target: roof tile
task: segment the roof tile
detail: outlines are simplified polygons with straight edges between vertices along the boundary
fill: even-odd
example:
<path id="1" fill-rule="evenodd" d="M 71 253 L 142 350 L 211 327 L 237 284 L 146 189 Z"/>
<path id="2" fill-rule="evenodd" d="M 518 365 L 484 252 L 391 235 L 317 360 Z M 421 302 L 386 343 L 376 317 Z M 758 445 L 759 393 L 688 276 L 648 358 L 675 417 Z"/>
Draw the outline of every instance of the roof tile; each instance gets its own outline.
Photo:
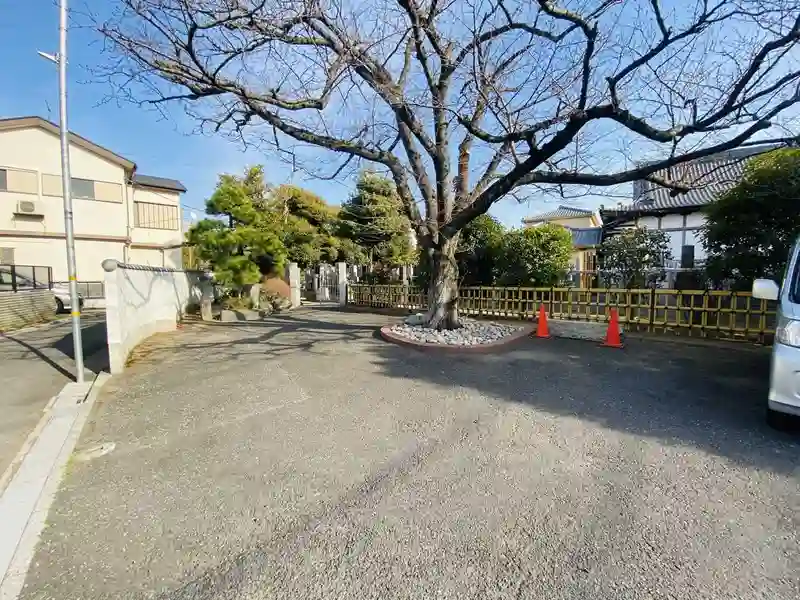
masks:
<path id="1" fill-rule="evenodd" d="M 710 204 L 721 194 L 729 190 L 741 180 L 747 163 L 746 159 L 780 147 L 776 145 L 765 145 L 744 148 L 722 153 L 657 171 L 656 176 L 693 186 L 688 192 L 673 195 L 671 190 L 648 181 L 637 181 L 634 185 L 634 202 L 617 210 L 627 211 L 632 210 L 667 210 L 672 208 L 699 207 Z"/>
<path id="2" fill-rule="evenodd" d="M 132 180 L 133 184 L 145 187 L 150 187 L 183 192 L 187 191 L 184 185 L 178 180 L 153 176 L 138 173 L 134 173 Z"/>
<path id="3" fill-rule="evenodd" d="M 544 213 L 524 218 L 522 223 L 533 223 L 546 221 L 550 220 L 586 216 L 593 214 L 592 210 L 578 208 L 564 205 L 560 205 L 557 209 Z"/>

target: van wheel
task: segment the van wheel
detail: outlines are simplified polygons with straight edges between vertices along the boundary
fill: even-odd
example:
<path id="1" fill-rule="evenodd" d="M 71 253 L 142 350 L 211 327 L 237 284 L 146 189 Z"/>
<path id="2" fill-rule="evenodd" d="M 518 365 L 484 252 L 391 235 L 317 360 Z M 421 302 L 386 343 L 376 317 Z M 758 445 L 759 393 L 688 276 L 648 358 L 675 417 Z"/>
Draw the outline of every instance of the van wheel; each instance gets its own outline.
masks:
<path id="1" fill-rule="evenodd" d="M 59 298 L 55 298 L 56 308 L 56 313 L 58 314 L 64 312 L 64 307 L 63 303 Z"/>
<path id="2" fill-rule="evenodd" d="M 781 431 L 787 431 L 796 427 L 796 418 L 792 415 L 779 411 L 767 408 L 766 420 L 768 425 L 774 429 Z"/>

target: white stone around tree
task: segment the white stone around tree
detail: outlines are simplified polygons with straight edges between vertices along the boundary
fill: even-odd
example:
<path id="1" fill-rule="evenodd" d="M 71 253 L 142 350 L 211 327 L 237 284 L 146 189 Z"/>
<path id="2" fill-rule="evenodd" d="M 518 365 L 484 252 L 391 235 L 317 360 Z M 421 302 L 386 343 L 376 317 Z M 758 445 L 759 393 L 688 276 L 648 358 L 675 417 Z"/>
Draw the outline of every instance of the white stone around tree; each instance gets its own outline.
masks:
<path id="1" fill-rule="evenodd" d="M 425 320 L 425 315 L 422 313 L 415 313 L 417 314 L 411 315 L 404 320 L 404 324 L 414 326 L 420 326 L 424 324 Z"/>
<path id="2" fill-rule="evenodd" d="M 407 339 L 418 342 L 447 345 L 466 346 L 472 346 L 496 342 L 519 331 L 520 327 L 484 321 L 477 321 L 470 319 L 462 319 L 462 327 L 455 330 L 439 331 L 416 324 L 411 324 L 407 321 L 420 315 L 414 315 L 408 318 L 405 323 L 392 327 L 390 331 L 395 335 Z"/>

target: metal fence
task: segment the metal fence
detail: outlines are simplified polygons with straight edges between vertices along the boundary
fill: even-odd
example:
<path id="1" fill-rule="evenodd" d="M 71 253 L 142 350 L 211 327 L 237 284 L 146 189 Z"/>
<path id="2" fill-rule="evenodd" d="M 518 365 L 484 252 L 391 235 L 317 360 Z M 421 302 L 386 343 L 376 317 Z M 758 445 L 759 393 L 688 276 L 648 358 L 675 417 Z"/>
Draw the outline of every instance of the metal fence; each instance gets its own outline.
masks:
<path id="1" fill-rule="evenodd" d="M 76 283 L 78 292 L 84 299 L 102 299 L 105 297 L 104 290 L 104 281 L 80 281 Z M 69 282 L 54 282 L 54 285 L 62 285 L 68 288 Z"/>
<path id="2" fill-rule="evenodd" d="M 660 332 L 671 331 L 705 337 L 727 337 L 762 342 L 771 342 L 775 328 L 777 303 L 753 298 L 749 292 L 705 290 L 583 288 L 465 287 L 459 290 L 458 308 L 460 313 L 472 316 L 530 320 L 534 318 L 540 306 L 544 305 L 550 318 L 602 322 L 608 322 L 612 308 L 616 308 L 622 323 L 632 330 Z M 412 286 L 349 284 L 347 302 L 351 305 L 414 310 L 422 310 L 427 304 L 426 291 Z"/>
<path id="3" fill-rule="evenodd" d="M 52 268 L 48 266 L 20 265 L 15 264 L 0 264 L 0 291 L 10 291 L 15 292 L 30 289 L 51 289 L 53 284 L 52 277 Z"/>

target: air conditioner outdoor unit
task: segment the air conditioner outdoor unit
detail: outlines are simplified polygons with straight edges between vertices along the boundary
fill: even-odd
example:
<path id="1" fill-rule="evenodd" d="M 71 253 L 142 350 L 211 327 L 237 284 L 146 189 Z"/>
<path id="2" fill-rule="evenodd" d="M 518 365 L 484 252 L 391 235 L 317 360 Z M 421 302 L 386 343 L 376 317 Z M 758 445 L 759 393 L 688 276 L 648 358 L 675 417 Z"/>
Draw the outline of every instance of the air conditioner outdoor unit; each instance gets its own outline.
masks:
<path id="1" fill-rule="evenodd" d="M 19 200 L 17 210 L 17 214 L 34 215 L 43 215 L 43 212 L 38 202 L 31 200 Z"/>

